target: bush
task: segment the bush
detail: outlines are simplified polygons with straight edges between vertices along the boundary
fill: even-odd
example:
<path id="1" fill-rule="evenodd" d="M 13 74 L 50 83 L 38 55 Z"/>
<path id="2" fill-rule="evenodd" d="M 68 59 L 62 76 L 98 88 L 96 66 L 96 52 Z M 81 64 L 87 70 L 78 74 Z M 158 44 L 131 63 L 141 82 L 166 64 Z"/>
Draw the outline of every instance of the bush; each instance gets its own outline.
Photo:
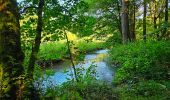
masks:
<path id="1" fill-rule="evenodd" d="M 166 91 L 167 91 L 167 89 L 165 85 L 159 83 L 154 81 L 155 80 L 151 80 L 147 81 L 142 81 L 134 85 L 131 90 L 135 90 L 130 92 L 133 92 L 138 95 L 146 96 L 150 96 L 162 94 Z"/>
<path id="2" fill-rule="evenodd" d="M 117 45 L 122 43 L 121 35 L 122 34 L 118 32 L 114 32 L 113 35 L 114 36 L 109 37 L 106 42 L 105 44 L 108 46 L 112 46 Z"/>
<path id="3" fill-rule="evenodd" d="M 87 83 L 88 84 L 82 83 L 76 83 L 74 84 L 71 82 L 68 83 L 63 85 L 60 91 L 64 91 L 58 95 L 58 97 L 66 99 L 67 98 L 73 98 L 78 97 L 77 99 L 79 100 L 83 99 L 82 100 L 86 99 L 87 100 L 111 100 L 109 99 L 114 100 L 118 100 L 119 96 L 118 98 L 118 92 L 117 94 L 113 87 L 113 86 L 106 84 L 103 83 L 98 81 L 99 82 Z M 75 100 L 75 99 L 71 99 L 74 100 Z"/>
<path id="4" fill-rule="evenodd" d="M 111 60 L 116 63 L 117 63 L 121 66 L 118 70 L 116 75 L 115 80 L 116 83 L 129 82 L 137 82 L 141 80 L 163 80 L 167 80 L 169 79 L 170 71 L 170 60 L 169 62 L 170 56 L 170 41 L 161 41 L 157 42 L 153 41 L 150 41 L 146 43 L 142 42 L 136 43 L 130 43 L 130 44 L 117 47 L 113 48 L 110 53 L 111 53 Z"/>

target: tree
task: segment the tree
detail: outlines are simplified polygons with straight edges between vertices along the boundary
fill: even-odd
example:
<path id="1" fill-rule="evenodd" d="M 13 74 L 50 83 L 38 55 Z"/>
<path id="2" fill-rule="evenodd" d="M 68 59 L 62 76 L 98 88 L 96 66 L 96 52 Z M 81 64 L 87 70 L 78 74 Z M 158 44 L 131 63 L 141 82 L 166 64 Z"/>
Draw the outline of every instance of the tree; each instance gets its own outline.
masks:
<path id="1" fill-rule="evenodd" d="M 37 60 L 37 56 L 39 49 L 41 41 L 41 35 L 43 24 L 43 18 L 42 20 L 43 16 L 43 10 L 44 2 L 46 1 L 42 0 L 39 0 L 37 11 L 38 21 L 37 23 L 36 34 L 35 40 L 32 46 L 32 51 L 29 62 L 28 69 L 28 79 L 30 83 L 31 86 L 30 91 L 31 91 L 30 98 L 35 99 L 33 98 L 38 97 L 38 96 L 34 94 L 38 94 L 33 92 L 36 92 L 34 88 L 33 81 L 33 76 L 35 61 Z"/>
<path id="2" fill-rule="evenodd" d="M 21 49 L 20 34 L 19 15 L 16 0 L 0 0 L 0 64 L 1 74 L 3 71 L 2 79 L 0 85 L 4 85 L 5 83 L 4 89 L 5 87 L 2 99 L 16 100 L 15 99 L 19 98 L 19 90 L 20 88 L 18 83 L 20 80 L 20 78 L 19 78 L 23 73 L 24 70 L 22 65 L 23 61 L 24 55 Z"/>
<path id="3" fill-rule="evenodd" d="M 119 1 L 121 0 L 118 0 L 116 1 L 118 13 L 118 27 L 121 34 L 122 37 L 122 31 L 121 24 L 121 20 L 120 7 L 120 2 Z"/>
<path id="4" fill-rule="evenodd" d="M 122 33 L 123 39 L 122 37 L 123 43 L 124 44 L 126 44 L 128 41 L 129 29 L 129 25 L 128 12 L 129 14 L 128 7 L 129 1 L 127 0 L 122 0 L 122 12 L 121 21 Z"/>
<path id="5" fill-rule="evenodd" d="M 165 0 L 165 19 L 164 19 L 166 24 L 168 24 L 168 0 Z M 167 32 L 167 27 L 165 27 L 163 31 L 163 33 L 161 37 L 164 37 Z"/>
<path id="6" fill-rule="evenodd" d="M 143 3 L 144 7 L 142 8 L 144 8 L 143 13 L 143 40 L 146 41 L 146 15 L 147 11 L 146 4 L 146 0 L 144 0 Z"/>
<path id="7" fill-rule="evenodd" d="M 29 75 L 30 78 L 33 79 L 33 74 L 35 61 L 37 60 L 37 53 L 38 53 L 41 41 L 41 35 L 43 22 L 42 17 L 43 8 L 44 4 L 44 0 L 39 0 L 39 5 L 37 9 L 38 23 L 37 22 L 36 35 L 35 40 L 32 47 L 32 51 L 30 59 L 28 71 Z"/>
<path id="8" fill-rule="evenodd" d="M 153 4 L 154 2 L 154 29 L 156 30 L 157 29 L 157 25 L 156 21 L 157 21 L 156 15 L 157 7 L 156 9 L 157 4 L 156 6 L 156 0 L 154 0 Z"/>
<path id="9" fill-rule="evenodd" d="M 135 41 L 136 40 L 135 29 L 135 25 L 136 21 L 135 23 L 136 19 L 135 16 L 136 18 L 136 13 L 135 15 L 136 11 L 136 5 L 135 1 L 137 0 L 134 0 L 132 1 L 131 2 L 130 13 L 129 11 L 130 15 L 129 13 L 130 18 L 129 16 L 130 22 L 129 21 L 130 27 L 130 33 L 129 37 L 131 41 Z"/>

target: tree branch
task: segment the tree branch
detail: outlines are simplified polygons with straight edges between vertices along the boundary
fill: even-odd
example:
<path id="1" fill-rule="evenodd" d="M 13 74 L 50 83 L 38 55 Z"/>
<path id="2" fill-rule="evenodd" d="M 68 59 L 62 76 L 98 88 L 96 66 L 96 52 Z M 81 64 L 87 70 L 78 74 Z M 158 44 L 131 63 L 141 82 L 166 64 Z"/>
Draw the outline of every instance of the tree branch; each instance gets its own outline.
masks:
<path id="1" fill-rule="evenodd" d="M 160 10 L 158 15 L 155 19 L 157 20 L 160 16 L 163 11 L 164 11 L 165 7 L 164 5 L 161 10 Z"/>

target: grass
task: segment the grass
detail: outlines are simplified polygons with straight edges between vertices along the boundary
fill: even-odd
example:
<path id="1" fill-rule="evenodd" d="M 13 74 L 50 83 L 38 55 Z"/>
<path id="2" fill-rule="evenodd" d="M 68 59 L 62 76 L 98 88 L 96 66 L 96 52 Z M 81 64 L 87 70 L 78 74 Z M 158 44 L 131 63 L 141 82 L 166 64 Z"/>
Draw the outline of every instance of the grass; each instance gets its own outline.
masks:
<path id="1" fill-rule="evenodd" d="M 106 48 L 104 42 L 91 42 L 81 41 L 77 43 L 77 47 L 80 52 L 84 52 L 85 53 L 90 52 L 96 50 L 102 49 Z"/>
<path id="2" fill-rule="evenodd" d="M 40 50 L 38 56 L 39 60 L 43 60 L 47 61 L 52 60 L 60 60 L 66 58 L 68 58 L 68 51 L 66 43 L 62 41 L 63 42 L 59 41 L 61 42 L 50 42 L 42 43 L 40 47 Z M 103 42 L 93 42 L 79 41 L 75 41 L 72 43 L 70 43 L 71 47 L 71 52 L 72 50 L 73 55 L 78 54 L 85 54 L 85 53 L 100 49 L 106 48 Z"/>
<path id="3" fill-rule="evenodd" d="M 107 46 L 105 42 L 103 42 L 111 36 L 109 35 L 99 39 L 97 39 L 97 36 L 93 35 L 86 37 L 84 37 L 80 38 L 68 31 L 67 30 L 67 35 L 70 42 L 70 48 L 73 55 L 75 57 L 80 55 L 81 56 L 86 53 L 97 50 L 106 48 Z M 40 50 L 38 54 L 38 57 L 40 61 L 45 61 L 56 60 L 60 60 L 65 58 L 69 58 L 68 49 L 66 42 L 66 40 L 59 40 L 61 41 L 49 42 L 45 42 L 41 43 L 40 48 Z"/>
<path id="4" fill-rule="evenodd" d="M 40 47 L 40 51 L 38 55 L 39 59 L 42 60 L 57 60 L 65 58 L 63 57 L 66 56 L 67 52 L 68 51 L 65 43 L 57 42 L 45 42 L 47 43 L 42 43 Z"/>

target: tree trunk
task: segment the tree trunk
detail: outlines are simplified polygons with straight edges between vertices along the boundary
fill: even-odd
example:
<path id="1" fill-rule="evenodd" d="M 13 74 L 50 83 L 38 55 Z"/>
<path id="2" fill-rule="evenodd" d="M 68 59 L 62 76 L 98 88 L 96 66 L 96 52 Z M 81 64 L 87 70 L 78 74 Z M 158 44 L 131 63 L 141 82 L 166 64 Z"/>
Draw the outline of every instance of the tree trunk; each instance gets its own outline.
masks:
<path id="1" fill-rule="evenodd" d="M 30 85 L 32 85 L 31 88 L 32 88 L 31 90 L 31 94 L 30 98 L 32 98 L 36 97 L 36 93 L 33 92 L 36 92 L 33 86 L 33 78 L 34 66 L 37 59 L 37 56 L 39 49 L 41 41 L 41 35 L 43 23 L 42 16 L 43 18 L 43 14 L 42 14 L 43 12 L 44 0 L 39 0 L 39 2 L 37 10 L 38 21 L 36 31 L 36 35 L 35 40 L 32 46 L 32 51 L 31 56 L 29 61 L 28 72 L 28 80 L 30 81 Z"/>
<path id="2" fill-rule="evenodd" d="M 132 9 L 130 13 L 130 39 L 131 41 L 135 41 L 136 40 L 135 29 L 136 17 L 135 19 L 136 14 L 135 16 L 136 11 L 135 13 L 136 9 L 135 11 L 136 7 L 135 1 L 132 1 L 133 6 L 132 6 L 131 10 Z"/>
<path id="3" fill-rule="evenodd" d="M 156 20 L 157 22 L 156 14 L 156 10 L 157 12 L 156 8 L 157 10 L 156 5 L 156 0 L 154 0 L 154 30 L 158 29 L 157 28 L 157 25 Z"/>
<path id="4" fill-rule="evenodd" d="M 165 22 L 168 22 L 168 8 L 169 10 L 168 5 L 168 0 L 166 0 L 165 5 Z"/>
<path id="5" fill-rule="evenodd" d="M 17 4 L 16 0 L 0 0 L 0 65 L 1 73 L 3 73 L 2 77 L 0 78 L 4 80 L 0 80 L 1 84 L 0 82 L 1 87 L 4 87 L 6 91 L 2 94 L 0 99 L 17 100 L 15 99 L 20 98 L 16 95 L 19 95 L 19 90 L 20 88 L 18 82 L 20 80 L 20 76 L 22 75 L 24 70 L 22 65 L 24 57 L 24 55 L 21 49 L 20 34 L 20 30 L 19 32 L 20 27 L 19 22 L 19 15 L 18 11 Z M 4 83 L 7 83 L 5 87 L 4 84 Z M 2 91 L 0 92 L 2 93 Z"/>
<path id="6" fill-rule="evenodd" d="M 76 67 L 75 66 L 73 57 L 70 47 L 70 42 L 67 35 L 66 30 L 65 32 L 66 29 L 64 27 L 64 32 L 67 42 L 67 46 L 70 57 L 70 59 L 74 73 L 74 77 L 77 83 L 78 82 L 79 82 L 77 75 Z"/>
<path id="7" fill-rule="evenodd" d="M 124 44 L 126 44 L 128 42 L 129 28 L 129 23 L 128 19 L 129 21 L 128 16 L 128 5 L 129 1 L 127 0 L 122 0 L 122 12 L 121 21 L 122 33 L 123 39 L 122 37 L 123 43 Z"/>
<path id="8" fill-rule="evenodd" d="M 143 1 L 144 7 L 143 20 L 143 39 L 146 43 L 146 14 L 147 10 L 146 5 L 146 0 Z"/>
<path id="9" fill-rule="evenodd" d="M 156 2 L 157 4 L 156 0 L 153 1 L 154 5 L 154 8 L 153 6 L 154 12 L 153 18 L 154 30 L 158 29 L 157 28 L 157 16 L 156 18 L 157 12 L 157 7 L 155 6 L 157 6 Z M 159 37 L 159 33 L 156 33 L 157 40 Z"/>
<path id="10" fill-rule="evenodd" d="M 168 24 L 168 0 L 166 0 L 165 3 L 165 23 Z M 165 27 L 163 31 L 162 39 L 166 34 L 167 32 L 167 27 Z"/>
<path id="11" fill-rule="evenodd" d="M 117 0 L 117 4 L 118 16 L 118 24 L 119 32 L 121 33 L 121 37 L 122 39 L 122 34 L 121 21 L 121 12 L 119 2 L 119 0 Z"/>

